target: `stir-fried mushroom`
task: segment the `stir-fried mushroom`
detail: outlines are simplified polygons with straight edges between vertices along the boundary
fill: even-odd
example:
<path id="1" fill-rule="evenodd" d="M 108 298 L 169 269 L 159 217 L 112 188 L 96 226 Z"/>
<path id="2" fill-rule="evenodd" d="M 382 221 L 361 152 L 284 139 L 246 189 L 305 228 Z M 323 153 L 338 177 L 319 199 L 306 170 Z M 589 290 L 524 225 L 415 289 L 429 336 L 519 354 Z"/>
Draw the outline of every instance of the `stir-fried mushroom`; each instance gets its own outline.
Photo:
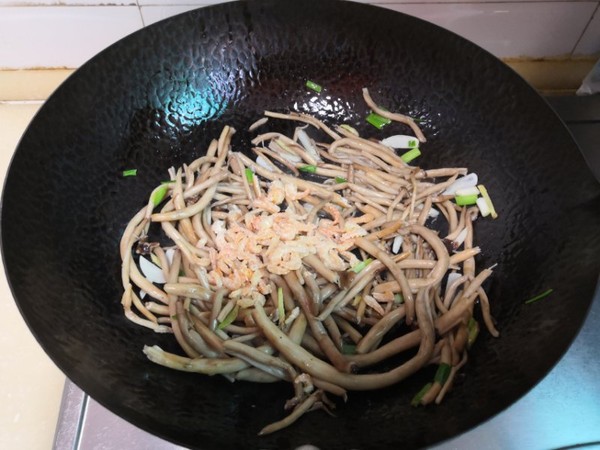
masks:
<path id="1" fill-rule="evenodd" d="M 408 164 L 390 146 L 361 136 L 349 126 L 330 126 L 308 114 L 266 112 L 270 124 L 283 120 L 301 123 L 292 138 L 277 132 L 260 133 L 252 142 L 256 160 L 230 148 L 235 129 L 226 126 L 217 140 L 212 141 L 205 155 L 179 169 L 169 169 L 170 181 L 157 187 L 126 227 L 120 245 L 123 290 L 122 303 L 126 318 L 157 333 L 172 332 L 185 356 L 169 353 L 154 345 L 143 349 L 150 361 L 173 369 L 261 383 L 286 381 L 294 385 L 294 397 L 286 403 L 288 416 L 262 429 L 259 434 L 269 434 L 292 424 L 308 411 L 323 409 L 328 412 L 334 405 L 325 393 L 346 399 L 347 391 L 378 389 L 400 382 L 429 364 L 439 364 L 435 380 L 416 396 L 413 404 L 439 403 L 447 393 L 480 328 L 473 314 L 479 299 L 483 321 L 490 334 L 498 336 L 483 283 L 493 273 L 490 268 L 476 272 L 476 257 L 481 249 L 473 245 L 478 207 L 458 206 L 445 191 L 468 172 L 465 168 L 422 169 Z M 375 113 L 407 125 L 421 143 L 426 138 L 411 117 L 381 109 L 364 89 L 364 99 Z M 396 367 L 381 373 L 360 371 L 412 349 L 412 357 Z M 160 279 L 152 279 L 138 262 L 144 257 L 147 264 L 155 264 Z M 169 245 L 147 241 L 155 228 L 162 231 Z M 311 136 L 311 126 L 326 134 L 329 142 L 316 142 Z M 442 238 L 430 225 L 432 216 L 437 229 L 447 230 Z M 266 118 L 253 123 L 251 131 L 267 123 Z"/>

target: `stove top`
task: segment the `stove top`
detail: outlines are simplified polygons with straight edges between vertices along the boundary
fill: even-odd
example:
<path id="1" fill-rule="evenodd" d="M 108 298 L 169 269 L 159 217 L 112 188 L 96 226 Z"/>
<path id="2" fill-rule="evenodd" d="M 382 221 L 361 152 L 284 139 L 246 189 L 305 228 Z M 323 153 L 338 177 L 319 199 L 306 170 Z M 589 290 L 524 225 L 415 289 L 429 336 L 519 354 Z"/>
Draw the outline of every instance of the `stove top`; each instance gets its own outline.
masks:
<path id="1" fill-rule="evenodd" d="M 589 314 L 582 329 L 566 354 L 543 380 L 521 399 L 510 407 L 490 420 L 463 434 L 431 448 L 436 450 L 465 449 L 523 449 L 540 450 L 600 447 L 600 288 L 597 288 Z M 135 449 L 172 450 L 184 448 L 163 440 L 139 429 L 113 414 L 93 400 L 67 379 L 64 391 L 54 445 L 54 450 L 75 449 L 79 450 L 98 449 L 108 450 Z M 548 97 L 548 101 L 569 127 L 596 178 L 600 180 L 600 95 L 586 97 Z M 306 445 L 301 450 L 307 450 L 314 447 Z"/>

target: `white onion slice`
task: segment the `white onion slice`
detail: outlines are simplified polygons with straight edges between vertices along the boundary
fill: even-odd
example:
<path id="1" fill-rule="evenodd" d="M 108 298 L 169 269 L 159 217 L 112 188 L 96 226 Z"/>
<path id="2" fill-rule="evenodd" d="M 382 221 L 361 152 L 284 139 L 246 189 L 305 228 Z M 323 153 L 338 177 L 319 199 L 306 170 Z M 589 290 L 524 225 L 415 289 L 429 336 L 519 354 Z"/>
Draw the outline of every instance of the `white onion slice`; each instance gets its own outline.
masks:
<path id="1" fill-rule="evenodd" d="M 487 203 L 483 197 L 479 197 L 481 198 L 478 198 L 476 203 L 482 217 L 486 217 L 490 215 L 491 211 Z"/>
<path id="2" fill-rule="evenodd" d="M 170 248 L 166 250 L 165 251 L 165 255 L 170 266 L 172 265 L 175 252 L 175 248 Z"/>
<path id="3" fill-rule="evenodd" d="M 140 289 L 139 294 L 139 298 L 141 299 L 145 299 L 143 298 L 147 295 L 146 291 Z"/>
<path id="4" fill-rule="evenodd" d="M 467 188 L 457 189 L 455 193 L 456 196 L 464 196 L 479 195 L 480 192 L 479 189 L 475 186 Z"/>
<path id="5" fill-rule="evenodd" d="M 437 208 L 431 207 L 428 213 L 428 217 L 429 217 L 434 219 L 438 217 L 440 213 L 441 212 L 436 209 Z"/>
<path id="6" fill-rule="evenodd" d="M 299 128 L 297 131 L 298 138 L 304 149 L 317 161 L 321 161 L 320 155 L 307 134 L 303 129 Z"/>
<path id="7" fill-rule="evenodd" d="M 473 187 L 477 185 L 478 181 L 478 177 L 476 173 L 471 173 L 459 178 L 446 189 L 441 195 L 454 195 L 458 189 L 460 190 Z"/>
<path id="8" fill-rule="evenodd" d="M 394 135 L 381 140 L 381 144 L 397 149 L 408 149 L 418 147 L 419 143 L 418 139 L 414 136 L 402 135 Z"/>
<path id="9" fill-rule="evenodd" d="M 444 296 L 446 297 L 448 292 L 449 286 L 456 280 L 462 276 L 463 275 L 459 272 L 450 272 L 448 275 L 445 292 Z"/>
<path id="10" fill-rule="evenodd" d="M 149 281 L 156 283 L 162 284 L 166 282 L 162 269 L 157 266 L 144 257 L 140 255 L 139 260 L 140 270 Z"/>
<path id="11" fill-rule="evenodd" d="M 264 156 L 259 155 L 256 159 L 256 163 L 260 166 L 268 170 L 274 170 L 275 168 L 271 163 L 270 161 L 263 157 Z"/>
<path id="12" fill-rule="evenodd" d="M 302 161 L 301 157 L 295 154 L 291 154 L 286 152 L 287 151 L 282 151 L 284 152 L 280 152 L 279 155 L 280 156 L 286 159 L 291 162 L 295 163 L 299 163 Z"/>
<path id="13" fill-rule="evenodd" d="M 395 237 L 392 246 L 392 253 L 396 254 L 399 252 L 403 242 L 403 236 L 399 235 Z"/>
<path id="14" fill-rule="evenodd" d="M 468 231 L 469 230 L 465 227 L 458 235 L 454 240 L 452 243 L 454 248 L 457 249 L 463 244 L 466 238 Z"/>

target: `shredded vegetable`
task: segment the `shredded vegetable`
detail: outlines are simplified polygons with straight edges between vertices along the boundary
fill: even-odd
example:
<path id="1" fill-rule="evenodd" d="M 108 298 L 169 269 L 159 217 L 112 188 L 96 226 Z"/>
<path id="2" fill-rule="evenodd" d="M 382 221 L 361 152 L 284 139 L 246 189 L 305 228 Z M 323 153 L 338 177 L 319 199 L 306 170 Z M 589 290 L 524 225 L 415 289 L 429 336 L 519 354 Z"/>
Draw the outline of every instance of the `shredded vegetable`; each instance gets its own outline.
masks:
<path id="1" fill-rule="evenodd" d="M 480 314 L 490 335 L 498 336 L 483 285 L 495 268 L 479 268 L 477 237 L 479 210 L 471 201 L 461 207 L 461 197 L 476 196 L 477 177 L 465 167 L 422 168 L 408 164 L 428 145 L 420 127 L 408 116 L 380 108 L 365 89 L 362 95 L 379 129 L 394 120 L 407 133 L 380 140 L 369 124 L 358 130 L 322 122 L 319 118 L 297 113 L 265 112 L 270 129 L 254 136 L 247 148 L 232 138 L 236 130 L 227 125 L 198 159 L 168 170 L 169 181 L 157 185 L 126 226 L 120 245 L 123 293 L 121 299 L 125 317 L 136 325 L 171 335 L 181 351 L 170 352 L 155 344 L 142 348 L 149 361 L 177 370 L 263 383 L 286 381 L 294 392 L 281 419 L 258 431 L 261 435 L 276 432 L 312 410 L 335 406 L 329 396 L 345 398 L 349 390 L 373 390 L 390 386 L 437 365 L 434 380 L 422 389 L 410 403 L 416 406 L 439 403 L 451 388 L 480 330 L 473 314 Z M 430 216 L 446 222 L 429 228 Z M 294 132 L 281 122 L 298 122 Z"/>

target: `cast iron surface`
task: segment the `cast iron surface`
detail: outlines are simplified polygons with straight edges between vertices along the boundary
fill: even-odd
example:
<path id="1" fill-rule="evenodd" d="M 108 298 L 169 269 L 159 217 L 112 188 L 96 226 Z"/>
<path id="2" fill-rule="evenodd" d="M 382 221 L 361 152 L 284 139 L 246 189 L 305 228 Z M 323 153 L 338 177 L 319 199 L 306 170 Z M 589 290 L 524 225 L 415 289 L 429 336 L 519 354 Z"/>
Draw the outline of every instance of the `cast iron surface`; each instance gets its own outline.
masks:
<path id="1" fill-rule="evenodd" d="M 457 435 L 498 413 L 533 387 L 562 356 L 585 318 L 600 267 L 600 188 L 588 170 L 567 130 L 541 97 L 505 65 L 476 46 L 440 28 L 401 14 L 361 4 L 306 0 L 290 2 L 270 0 L 231 3 L 189 12 L 146 28 L 114 44 L 78 70 L 48 100 L 25 133 L 13 159 L 5 184 L 1 218 L 3 255 L 11 288 L 23 316 L 45 350 L 70 378 L 104 406 L 138 426 L 183 445 L 205 449 L 290 448 L 309 442 L 324 449 L 420 447 Z M 321 412 L 311 413 L 287 430 L 261 439 L 255 434 L 262 426 L 283 416 L 282 404 L 292 394 L 288 385 L 231 384 L 222 378 L 175 372 L 149 363 L 141 352 L 143 345 L 156 343 L 173 350 L 172 337 L 155 335 L 127 321 L 122 315 L 118 243 L 126 222 L 171 167 L 197 158 L 226 123 L 239 130 L 232 144 L 237 148 L 248 141 L 247 127 L 265 110 L 315 112 L 327 121 L 344 121 L 377 138 L 407 130 L 391 125 L 381 133 L 363 122 L 367 111 L 359 92 L 366 85 L 380 105 L 421 118 L 428 139 L 419 162 L 423 167 L 466 166 L 477 172 L 491 192 L 500 214 L 499 220 L 478 220 L 475 237 L 484 250 L 477 263 L 482 267 L 498 262 L 494 277 L 487 286 L 502 336 L 494 340 L 483 331 L 451 393 L 440 407 L 411 409 L 410 398 L 433 375 L 417 376 L 400 385 L 376 392 L 350 393 L 347 404 L 339 403 L 335 419 Z M 555 290 L 551 297 L 528 306 L 523 300 L 551 287 Z M 324 85 L 321 95 L 305 89 L 306 78 Z M 122 178 L 122 169 L 138 168 L 137 178 Z M 290 124 L 273 121 L 271 128 L 290 130 Z"/>

